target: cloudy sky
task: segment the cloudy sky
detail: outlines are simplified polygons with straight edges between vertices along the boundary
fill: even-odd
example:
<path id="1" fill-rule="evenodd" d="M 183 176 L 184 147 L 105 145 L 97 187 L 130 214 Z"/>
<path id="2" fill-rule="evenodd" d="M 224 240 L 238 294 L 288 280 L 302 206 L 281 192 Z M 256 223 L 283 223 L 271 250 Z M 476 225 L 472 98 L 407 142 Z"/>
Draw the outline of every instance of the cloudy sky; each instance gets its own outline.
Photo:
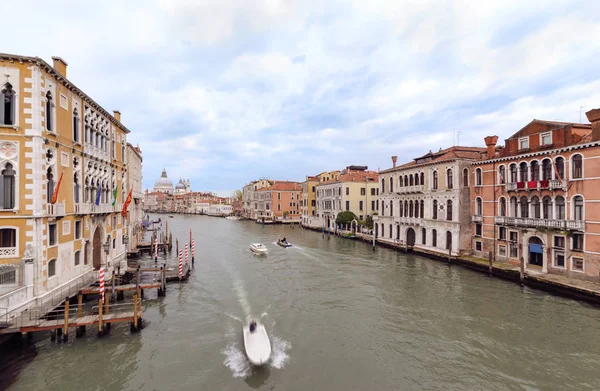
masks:
<path id="1" fill-rule="evenodd" d="M 150 188 L 165 166 L 171 178 L 190 177 L 193 190 L 212 190 L 225 195 L 258 177 L 303 181 L 305 176 L 354 164 L 367 165 L 372 169 L 391 167 L 390 155 L 399 155 L 399 162 L 454 144 L 460 131 L 460 145 L 483 146 L 483 136 L 495 134 L 505 139 L 534 118 L 578 122 L 582 112 L 600 106 L 600 1 L 463 1 L 436 1 L 366 0 L 362 1 L 264 0 L 186 0 L 71 1 L 35 2 L 23 0 L 3 5 L 3 30 L 16 32 L 6 35 L 0 51 L 40 57 L 51 63 L 51 56 L 59 55 L 69 63 L 68 78 L 108 110 L 120 109 L 123 123 L 132 131 L 128 141 L 141 146 L 144 156 L 144 185 Z"/>

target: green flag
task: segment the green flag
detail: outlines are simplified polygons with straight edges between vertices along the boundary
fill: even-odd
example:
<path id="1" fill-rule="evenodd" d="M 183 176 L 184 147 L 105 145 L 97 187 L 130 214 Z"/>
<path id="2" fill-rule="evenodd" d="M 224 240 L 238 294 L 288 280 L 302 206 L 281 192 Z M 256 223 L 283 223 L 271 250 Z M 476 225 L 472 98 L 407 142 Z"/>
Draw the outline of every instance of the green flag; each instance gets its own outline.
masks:
<path id="1" fill-rule="evenodd" d="M 112 206 L 115 206 L 117 198 L 117 195 L 118 185 L 117 185 L 114 190 L 113 193 L 113 199 Z"/>

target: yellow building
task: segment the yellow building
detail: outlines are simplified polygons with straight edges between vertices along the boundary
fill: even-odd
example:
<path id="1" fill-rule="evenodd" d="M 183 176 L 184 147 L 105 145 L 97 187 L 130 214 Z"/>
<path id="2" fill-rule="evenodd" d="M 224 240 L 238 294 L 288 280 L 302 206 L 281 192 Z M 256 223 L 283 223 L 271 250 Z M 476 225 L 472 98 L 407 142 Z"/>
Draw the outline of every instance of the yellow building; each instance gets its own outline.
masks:
<path id="1" fill-rule="evenodd" d="M 113 116 L 67 79 L 67 62 L 56 56 L 52 66 L 40 58 L 0 54 L 0 201 L 0 317 L 3 311 L 14 312 L 30 306 L 53 305 L 52 298 L 72 294 L 81 286 L 98 278 L 98 270 L 105 267 L 108 280 L 114 268 L 120 266 L 123 272 L 126 265 L 126 235 L 125 222 L 120 213 L 128 191 L 126 180 L 126 135 L 130 132 L 120 121 L 120 113 L 115 111 Z M 56 201 L 52 203 L 53 194 L 58 187 Z M 61 296 L 54 295 L 60 288 Z"/>
<path id="2" fill-rule="evenodd" d="M 338 179 L 341 172 L 340 169 L 328 172 L 323 172 L 315 176 L 307 176 L 305 181 L 302 184 L 302 225 L 310 227 L 322 227 L 322 220 L 317 215 L 317 206 L 316 187 L 321 183 L 327 182 Z"/>

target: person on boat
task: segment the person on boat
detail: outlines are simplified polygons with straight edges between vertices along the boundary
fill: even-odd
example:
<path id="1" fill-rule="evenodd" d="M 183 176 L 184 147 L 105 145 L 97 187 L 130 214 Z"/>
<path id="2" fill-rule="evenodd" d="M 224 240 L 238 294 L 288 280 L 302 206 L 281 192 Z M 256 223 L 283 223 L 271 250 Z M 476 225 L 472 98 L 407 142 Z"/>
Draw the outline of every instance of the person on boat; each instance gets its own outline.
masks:
<path id="1" fill-rule="evenodd" d="M 287 239 L 284 237 L 283 236 L 282 243 L 286 244 L 287 243 Z"/>
<path id="2" fill-rule="evenodd" d="M 250 327 L 249 328 L 251 333 L 255 331 L 256 329 L 256 321 L 254 320 L 252 320 L 250 324 Z"/>

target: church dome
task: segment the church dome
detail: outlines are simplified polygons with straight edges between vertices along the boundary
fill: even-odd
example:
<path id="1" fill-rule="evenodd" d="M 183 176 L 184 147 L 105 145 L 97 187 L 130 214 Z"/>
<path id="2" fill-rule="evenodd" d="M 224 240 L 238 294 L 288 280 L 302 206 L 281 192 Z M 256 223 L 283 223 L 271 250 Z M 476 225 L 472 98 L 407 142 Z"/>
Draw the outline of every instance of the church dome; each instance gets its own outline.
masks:
<path id="1" fill-rule="evenodd" d="M 175 190 L 185 190 L 186 188 L 186 187 L 182 180 L 180 180 L 176 186 Z"/>
<path id="2" fill-rule="evenodd" d="M 154 191 L 161 192 L 169 192 L 169 193 L 173 191 L 173 183 L 167 176 L 166 170 L 164 168 L 163 170 L 160 178 L 155 182 Z"/>

